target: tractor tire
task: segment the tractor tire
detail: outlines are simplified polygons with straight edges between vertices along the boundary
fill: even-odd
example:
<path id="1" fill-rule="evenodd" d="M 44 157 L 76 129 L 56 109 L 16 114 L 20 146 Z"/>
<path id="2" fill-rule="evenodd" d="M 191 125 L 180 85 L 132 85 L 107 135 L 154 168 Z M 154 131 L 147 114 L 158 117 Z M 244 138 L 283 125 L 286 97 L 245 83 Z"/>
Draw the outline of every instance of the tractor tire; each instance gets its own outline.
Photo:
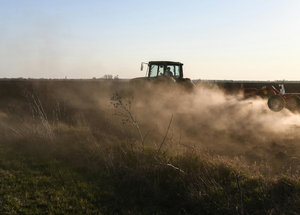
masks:
<path id="1" fill-rule="evenodd" d="M 279 95 L 272 95 L 268 100 L 268 105 L 269 109 L 275 112 L 278 112 L 282 110 L 285 106 L 285 102 L 284 98 Z"/>
<path id="2" fill-rule="evenodd" d="M 286 103 L 286 106 L 289 110 L 294 111 L 298 109 L 299 108 L 300 100 L 297 96 L 293 96 L 289 98 Z"/>

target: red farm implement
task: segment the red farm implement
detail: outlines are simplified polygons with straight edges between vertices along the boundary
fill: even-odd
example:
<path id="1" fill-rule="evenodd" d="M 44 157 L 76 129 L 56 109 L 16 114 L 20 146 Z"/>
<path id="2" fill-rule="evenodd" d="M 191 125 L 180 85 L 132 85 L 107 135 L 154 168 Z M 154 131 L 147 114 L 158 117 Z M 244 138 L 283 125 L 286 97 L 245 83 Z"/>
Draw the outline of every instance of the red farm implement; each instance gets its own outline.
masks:
<path id="1" fill-rule="evenodd" d="M 300 100 L 300 93 L 285 93 L 284 86 L 280 84 L 281 90 L 279 91 L 273 86 L 265 86 L 263 87 L 259 90 L 255 88 L 245 88 L 244 91 L 244 98 L 246 99 L 255 96 L 260 96 L 265 95 L 263 96 L 268 96 L 268 107 L 273 111 L 278 112 L 285 108 L 290 109 L 288 110 L 294 111 L 299 108 Z"/>

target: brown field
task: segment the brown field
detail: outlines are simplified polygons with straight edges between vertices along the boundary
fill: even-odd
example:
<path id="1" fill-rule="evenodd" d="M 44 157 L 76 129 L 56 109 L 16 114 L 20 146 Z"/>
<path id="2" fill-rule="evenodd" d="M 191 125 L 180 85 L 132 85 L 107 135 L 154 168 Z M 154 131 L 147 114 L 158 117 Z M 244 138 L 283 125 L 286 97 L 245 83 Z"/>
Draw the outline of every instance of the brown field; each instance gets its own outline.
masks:
<path id="1" fill-rule="evenodd" d="M 118 149 L 128 157 L 117 166 L 113 161 L 112 153 L 102 154 L 107 166 L 108 175 L 123 177 L 122 182 L 116 189 L 122 190 L 122 184 L 133 186 L 135 174 L 142 173 L 125 173 L 125 168 L 118 174 L 112 171 L 123 166 L 125 162 L 129 166 L 130 147 L 142 146 L 140 132 L 146 149 L 154 150 L 153 162 L 161 162 L 174 169 L 185 173 L 180 176 L 183 181 L 187 170 L 182 169 L 186 160 L 178 156 L 182 153 L 190 153 L 190 160 L 197 156 L 204 156 L 208 166 L 216 171 L 224 171 L 219 167 L 233 169 L 234 174 L 232 181 L 239 174 L 259 180 L 263 177 L 269 180 L 275 180 L 284 175 L 297 182 L 300 175 L 300 132 L 300 114 L 291 112 L 286 109 L 277 113 L 270 111 L 267 106 L 267 100 L 259 98 L 241 100 L 240 95 L 225 96 L 223 88 L 239 88 L 240 84 L 222 84 L 202 83 L 197 83 L 195 92 L 190 93 L 180 92 L 165 92 L 165 89 L 153 88 L 137 91 L 132 94 L 126 81 L 118 80 L 107 81 L 99 80 L 2 80 L 0 84 L 0 132 L 2 145 L 16 143 L 20 145 L 34 142 L 30 149 L 39 148 L 42 141 L 51 141 L 50 147 L 42 150 L 60 154 L 58 145 L 52 145 L 57 149 L 50 149 L 53 142 L 72 144 L 92 144 L 101 145 L 101 153 L 108 149 L 108 144 L 116 140 L 131 143 L 123 149 Z M 223 212 L 230 214 L 236 210 L 241 210 L 240 205 L 238 187 L 231 187 L 237 191 L 234 195 L 237 200 L 232 206 L 230 202 L 231 194 L 224 198 L 222 193 L 214 194 L 219 201 L 228 201 L 228 206 L 210 203 L 213 197 L 195 198 L 204 202 L 201 210 L 210 215 L 210 207 L 215 207 L 219 215 Z M 293 211 L 300 212 L 296 206 L 299 202 L 298 192 L 294 196 L 294 203 L 287 202 L 289 208 L 282 210 L 276 207 L 280 199 L 275 197 L 278 190 L 273 187 L 276 191 L 270 191 L 273 197 L 264 196 L 271 199 L 267 206 L 263 204 L 256 208 L 251 208 L 252 200 L 245 200 L 245 211 L 264 211 L 268 214 Z M 87 166 L 97 165 L 99 161 L 93 163 L 93 159 L 98 156 L 100 152 L 93 151 L 86 160 L 82 158 Z M 223 173 L 218 172 L 214 173 L 210 172 L 211 180 L 217 182 Z M 297 84 L 286 84 L 286 91 L 297 92 Z M 75 153 L 69 156 L 62 157 L 76 163 L 79 159 Z M 271 189 L 275 182 L 265 182 L 261 189 Z M 262 83 L 247 83 L 244 87 L 261 87 Z M 159 170 L 154 170 L 155 180 L 155 190 L 159 178 Z M 161 185 L 171 180 L 160 175 Z M 118 100 L 111 100 L 116 92 L 123 97 Z M 197 186 L 202 187 L 195 178 L 197 173 L 190 179 L 198 182 Z M 188 184 L 189 190 L 193 188 L 197 184 Z M 128 113 L 124 108 L 128 109 L 133 118 L 128 118 Z M 171 161 L 167 158 L 167 154 L 174 156 Z M 195 203 L 193 198 L 189 204 L 188 208 Z M 189 162 L 187 169 L 191 170 L 193 166 Z M 118 200 L 121 205 L 129 202 Z M 232 174 L 228 169 L 228 181 Z M 243 186 L 254 188 L 244 182 Z M 189 209 L 197 214 L 197 209 Z M 132 120 L 137 121 L 136 125 L 132 124 Z M 119 214 L 115 211 L 107 214 Z M 88 131 L 83 136 L 82 131 Z M 235 186 L 240 186 L 239 181 Z M 79 142 L 75 138 L 81 138 Z M 186 207 L 182 205 L 180 210 Z M 124 106 L 120 105 L 120 100 Z"/>

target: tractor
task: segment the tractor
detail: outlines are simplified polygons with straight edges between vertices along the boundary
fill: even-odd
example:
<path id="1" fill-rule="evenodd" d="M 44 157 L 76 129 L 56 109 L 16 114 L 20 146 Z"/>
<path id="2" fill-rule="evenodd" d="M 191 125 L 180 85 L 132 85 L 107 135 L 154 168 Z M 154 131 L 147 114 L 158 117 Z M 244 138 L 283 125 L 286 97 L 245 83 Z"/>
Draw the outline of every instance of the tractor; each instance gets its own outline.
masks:
<path id="1" fill-rule="evenodd" d="M 183 64 L 179 62 L 167 61 L 151 61 L 147 63 L 143 62 L 141 64 L 141 71 L 143 71 L 143 69 L 144 65 L 148 65 L 147 66 L 146 76 L 132 79 L 129 82 L 130 85 L 136 87 L 143 87 L 148 83 L 155 85 L 166 86 L 173 88 L 182 87 L 187 90 L 193 90 L 195 86 L 191 79 L 187 78 L 183 78 Z"/>

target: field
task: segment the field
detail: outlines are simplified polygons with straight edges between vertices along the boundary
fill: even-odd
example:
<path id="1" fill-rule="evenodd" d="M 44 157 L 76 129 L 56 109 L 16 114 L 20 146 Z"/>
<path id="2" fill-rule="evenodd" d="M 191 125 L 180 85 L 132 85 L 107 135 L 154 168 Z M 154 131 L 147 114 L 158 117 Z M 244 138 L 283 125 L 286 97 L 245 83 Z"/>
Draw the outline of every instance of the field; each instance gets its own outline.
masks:
<path id="1" fill-rule="evenodd" d="M 195 93 L 164 92 L 160 88 L 142 90 L 132 93 L 128 88 L 127 81 L 117 80 L 108 81 L 98 80 L 1 80 L 0 88 L 0 214 L 7 214 L 300 214 L 300 144 L 300 115 L 286 110 L 276 113 L 268 109 L 266 100 L 259 98 L 241 100 L 240 95 L 225 95 L 222 88 L 238 88 L 239 84 L 227 84 L 197 83 Z M 298 84 L 286 84 L 286 92 L 298 92 Z M 262 83 L 247 83 L 244 87 L 261 87 Z"/>

